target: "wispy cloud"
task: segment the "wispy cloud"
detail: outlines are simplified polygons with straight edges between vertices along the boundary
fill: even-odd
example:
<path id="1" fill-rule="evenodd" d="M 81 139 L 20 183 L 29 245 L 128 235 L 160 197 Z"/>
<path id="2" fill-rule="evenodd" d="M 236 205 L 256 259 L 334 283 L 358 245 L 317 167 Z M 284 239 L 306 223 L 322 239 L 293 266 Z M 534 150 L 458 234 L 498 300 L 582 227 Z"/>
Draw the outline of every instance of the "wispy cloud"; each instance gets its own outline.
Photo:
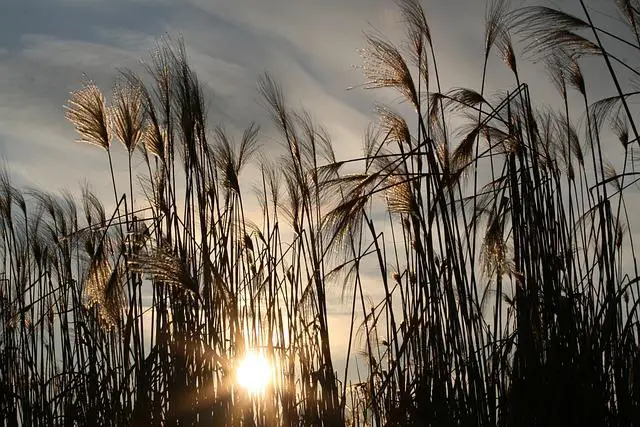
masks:
<path id="1" fill-rule="evenodd" d="M 210 125 L 224 122 L 229 129 L 240 130 L 253 120 L 265 125 L 262 144 L 270 154 L 277 145 L 277 136 L 270 131 L 267 114 L 259 102 L 256 85 L 259 76 L 267 70 L 281 83 L 292 106 L 306 108 L 332 135 L 339 158 L 352 156 L 360 151 L 362 134 L 368 122 L 374 118 L 374 101 L 393 102 L 398 98 L 390 94 L 345 89 L 362 83 L 359 49 L 364 45 L 363 31 L 374 31 L 400 42 L 404 30 L 395 3 L 389 0 L 318 1 L 262 0 L 133 0 L 100 1 L 60 0 L 5 0 L 0 18 L 0 151 L 21 181 L 53 190 L 60 186 L 76 190 L 86 177 L 106 200 L 110 200 L 105 158 L 98 149 L 72 143 L 75 138 L 72 128 L 64 119 L 63 105 L 71 91 L 78 88 L 85 73 L 108 93 L 118 68 L 141 70 L 140 59 L 146 59 L 159 36 L 184 37 L 191 64 L 207 89 Z M 477 71 L 482 59 L 482 29 L 483 3 L 457 0 L 426 9 L 439 54 L 441 77 L 445 87 L 480 84 Z M 125 153 L 119 149 L 114 150 L 116 174 L 125 177 Z"/>

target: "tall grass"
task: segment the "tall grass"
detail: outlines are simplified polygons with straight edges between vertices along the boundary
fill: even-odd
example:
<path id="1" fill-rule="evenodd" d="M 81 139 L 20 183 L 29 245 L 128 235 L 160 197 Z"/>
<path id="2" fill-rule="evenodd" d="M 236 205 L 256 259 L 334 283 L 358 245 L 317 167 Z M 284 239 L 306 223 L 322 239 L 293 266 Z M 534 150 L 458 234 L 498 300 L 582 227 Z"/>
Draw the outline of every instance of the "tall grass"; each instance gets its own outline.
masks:
<path id="1" fill-rule="evenodd" d="M 83 141 L 106 150 L 114 199 L 110 209 L 87 187 L 79 197 L 16 189 L 5 171 L 0 176 L 2 279 L 0 283 L 0 414 L 6 425 L 283 425 L 631 425 L 640 418 L 639 279 L 632 231 L 638 136 L 631 102 L 637 67 L 617 59 L 618 48 L 639 49 L 640 8 L 632 1 L 616 1 L 629 30 L 620 36 L 599 27 L 582 2 L 584 18 L 540 6 L 511 11 L 505 1 L 492 1 L 487 10 L 481 90 L 441 88 L 435 44 L 424 12 L 417 0 L 398 0 L 408 33 L 404 50 L 377 34 L 366 35 L 364 89 L 393 89 L 405 100 L 405 115 L 388 106 L 377 107 L 378 120 L 367 130 L 362 157 L 337 160 L 327 132 L 306 112 L 291 110 L 277 81 L 267 74 L 259 80 L 259 91 L 280 134 L 283 156 L 254 163 L 260 179 L 258 216 L 245 209 L 242 172 L 259 151 L 260 129 L 251 122 L 239 137 L 209 123 L 203 89 L 189 64 L 183 43 L 159 42 L 142 76 L 122 71 L 110 102 L 91 81 L 72 94 L 65 112 Z M 524 36 L 523 49 L 543 60 L 561 102 L 537 107 L 530 87 L 522 81 L 511 34 Z M 273 381 L 262 396 L 251 395 L 235 383 L 235 367 L 247 351 L 262 351 L 275 367 Z M 329 329 L 329 292 L 340 285 L 352 311 L 347 354 L 332 354 Z M 594 102 L 580 67 L 584 55 L 600 56 L 611 81 L 612 97 Z M 496 52 L 514 75 L 498 96 L 485 94 L 489 63 Z M 119 140 L 128 152 L 128 187 L 117 188 L 110 151 Z M 345 372 L 336 372 L 336 357 L 347 361 Z M 621 158 L 617 173 L 611 158 Z"/>

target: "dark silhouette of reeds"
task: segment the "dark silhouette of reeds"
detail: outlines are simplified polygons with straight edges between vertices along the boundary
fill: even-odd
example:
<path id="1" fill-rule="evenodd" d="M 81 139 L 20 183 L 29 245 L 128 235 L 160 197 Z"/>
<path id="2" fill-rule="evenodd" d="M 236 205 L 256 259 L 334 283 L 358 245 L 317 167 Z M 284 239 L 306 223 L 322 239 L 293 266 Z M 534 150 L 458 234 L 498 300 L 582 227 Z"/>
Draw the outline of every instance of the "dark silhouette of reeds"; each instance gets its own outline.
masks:
<path id="1" fill-rule="evenodd" d="M 305 112 L 291 110 L 277 81 L 267 74 L 259 80 L 259 91 L 280 133 L 284 156 L 259 162 L 261 218 L 245 216 L 241 171 L 258 151 L 259 127 L 251 122 L 237 141 L 224 127 L 210 128 L 201 84 L 189 66 L 182 42 L 160 41 L 142 77 L 122 71 L 110 104 L 91 81 L 70 96 L 66 114 L 83 141 L 107 150 L 115 203 L 112 212 L 86 187 L 80 198 L 15 188 L 6 171 L 0 174 L 1 269 L 0 288 L 0 417 L 6 425 L 536 425 L 631 426 L 640 419 L 639 280 L 632 228 L 634 217 L 628 196 L 637 190 L 638 135 L 631 102 L 638 68 L 604 48 L 603 39 L 640 51 L 640 3 L 617 0 L 629 38 L 598 27 L 582 0 L 584 19 L 537 5 L 511 12 L 506 1 L 492 1 L 487 10 L 483 77 L 481 90 L 441 88 L 435 44 L 419 0 L 397 0 L 408 30 L 404 50 L 379 35 L 368 35 L 364 57 L 365 89 L 395 89 L 413 113 L 402 115 L 389 106 L 378 106 L 378 121 L 367 130 L 362 158 L 336 160 L 328 133 Z M 528 85 L 521 81 L 511 34 L 525 37 L 524 50 L 543 60 L 562 103 L 537 108 Z M 234 367 L 249 348 L 263 351 L 274 365 L 274 379 L 263 396 L 251 396 L 235 384 Z M 340 285 L 352 309 L 347 355 L 331 354 L 327 290 Z M 580 66 L 583 55 L 600 56 L 611 78 L 612 96 L 594 103 Z M 497 53 L 514 75 L 500 95 L 487 96 L 485 85 L 491 53 Z M 110 151 L 112 140 L 120 140 L 129 154 L 129 185 L 124 191 L 116 186 Z M 347 372 L 335 372 L 335 357 L 347 360 Z M 619 173 L 610 161 L 616 150 L 622 159 Z M 134 155 L 143 161 L 140 171 L 131 166 Z M 372 290 L 383 296 L 378 300 L 367 299 Z"/>

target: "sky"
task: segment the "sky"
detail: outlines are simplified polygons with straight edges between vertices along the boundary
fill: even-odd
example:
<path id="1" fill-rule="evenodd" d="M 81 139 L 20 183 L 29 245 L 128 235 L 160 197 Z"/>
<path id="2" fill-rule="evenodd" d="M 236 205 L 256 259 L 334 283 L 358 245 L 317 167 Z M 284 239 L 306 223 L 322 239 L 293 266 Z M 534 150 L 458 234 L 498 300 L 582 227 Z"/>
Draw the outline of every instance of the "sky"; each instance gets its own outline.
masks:
<path id="1" fill-rule="evenodd" d="M 362 144 L 362 133 L 373 118 L 375 102 L 395 101 L 394 96 L 347 88 L 363 83 L 360 50 L 365 44 L 363 31 L 375 31 L 395 40 L 401 40 L 403 33 L 399 12 L 392 0 L 212 0 L 0 0 L 0 158 L 6 163 L 15 183 L 23 187 L 36 187 L 54 191 L 65 189 L 77 194 L 85 179 L 106 202 L 112 200 L 106 155 L 96 147 L 75 143 L 76 137 L 72 125 L 65 120 L 63 107 L 71 91 L 80 87 L 85 74 L 108 93 L 119 68 L 141 69 L 140 60 L 146 60 L 160 37 L 183 37 L 191 65 L 205 85 L 209 100 L 209 119 L 212 126 L 223 122 L 228 129 L 242 129 L 253 120 L 269 129 L 269 114 L 258 100 L 257 81 L 261 74 L 269 72 L 280 82 L 291 105 L 308 109 L 316 120 L 327 128 L 333 139 L 339 157 L 359 154 Z M 462 85 L 469 77 L 465 70 L 478 67 L 481 59 L 484 7 L 483 1 L 465 5 L 466 14 L 460 15 L 456 9 L 465 2 L 453 1 L 429 10 L 432 31 L 441 42 L 443 67 L 448 68 L 446 78 L 453 85 Z M 127 176 L 125 150 L 121 147 L 113 147 L 115 172 L 123 183 Z M 332 326 L 349 323 L 345 308 L 332 305 Z M 278 144 L 266 131 L 260 141 L 265 153 Z M 334 343 L 338 348 L 347 345 L 344 341 Z M 340 341 L 347 334 L 338 334 Z"/>
<path id="2" fill-rule="evenodd" d="M 159 37 L 183 37 L 191 65 L 205 85 L 209 100 L 209 121 L 214 125 L 223 123 L 231 130 L 244 129 L 252 120 L 269 128 L 269 116 L 259 101 L 256 82 L 262 73 L 269 72 L 280 82 L 291 106 L 307 108 L 317 121 L 326 127 L 333 139 L 338 156 L 343 158 L 360 153 L 363 133 L 368 123 L 373 120 L 376 103 L 397 103 L 397 97 L 385 92 L 373 92 L 355 88 L 364 82 L 359 49 L 365 46 L 364 31 L 377 32 L 396 42 L 401 42 L 403 34 L 402 18 L 392 0 L 0 0 L 0 155 L 17 184 L 53 190 L 66 189 L 76 194 L 85 180 L 109 201 L 110 179 L 104 152 L 92 146 L 77 144 L 73 128 L 64 118 L 63 107 L 71 91 L 80 87 L 86 74 L 108 94 L 119 69 L 128 68 L 138 71 Z M 461 86 L 479 89 L 483 56 L 485 0 L 425 0 L 423 2 L 437 51 L 443 86 L 449 88 Z M 524 71 L 524 79 L 541 88 L 536 93 L 548 100 L 555 96 L 539 67 L 531 66 Z M 502 88 L 511 81 L 509 73 L 497 57 L 490 64 L 489 90 Z M 124 181 L 126 177 L 125 148 L 114 149 L 116 174 Z M 263 150 L 267 152 L 278 144 L 266 131 L 261 140 Z M 554 0 L 546 3 L 575 10 L 576 0 Z M 349 323 L 338 309 L 331 319 L 334 324 Z M 513 5 L 531 4 L 531 1 L 513 0 Z M 599 9 L 602 0 L 589 3 Z"/>
<path id="3" fill-rule="evenodd" d="M 403 29 L 398 9 L 391 0 L 111 0 L 2 0 L 0 7 L 0 156 L 9 165 L 15 179 L 28 185 L 74 189 L 86 178 L 101 191 L 105 156 L 93 147 L 74 144 L 75 136 L 71 126 L 63 117 L 63 106 L 72 90 L 80 87 L 84 75 L 95 81 L 108 93 L 119 68 L 141 69 L 140 65 L 159 38 L 165 36 L 184 38 L 191 64 L 210 92 L 210 121 L 215 124 L 222 123 L 233 129 L 242 129 L 252 120 L 264 125 L 268 116 L 258 102 L 256 81 L 267 70 L 281 83 L 291 104 L 307 108 L 319 122 L 327 127 L 334 139 L 339 155 L 352 154 L 360 149 L 362 131 L 373 117 L 374 103 L 394 101 L 388 94 L 346 89 L 364 82 L 361 71 L 357 67 L 361 62 L 359 50 L 365 46 L 363 31 L 376 31 L 397 42 L 402 41 Z M 438 54 L 444 87 L 479 87 L 486 1 L 453 0 L 445 2 L 430 0 L 423 2 Z M 497 58 L 492 63 L 495 88 L 510 75 Z M 555 5 L 575 4 L 574 0 L 554 0 Z M 116 169 L 124 170 L 124 162 L 116 163 Z M 513 0 L 515 6 L 532 2 Z M 263 146 L 274 142 L 264 138 Z"/>
<path id="4" fill-rule="evenodd" d="M 402 38 L 401 18 L 392 0 L 334 0 L 324 1 L 300 0 L 2 0 L 0 19 L 0 154 L 9 165 L 15 179 L 28 185 L 65 187 L 73 191 L 85 177 L 100 190 L 104 175 L 104 156 L 96 148 L 76 144 L 73 128 L 64 118 L 63 106 L 71 91 L 79 87 L 85 74 L 108 93 L 119 68 L 141 69 L 140 65 L 159 38 L 165 36 L 184 38 L 191 64 L 210 92 L 210 121 L 215 124 L 224 122 L 230 128 L 243 128 L 251 121 L 268 125 L 268 115 L 258 101 L 256 81 L 263 72 L 268 71 L 281 83 L 291 104 L 305 107 L 329 130 L 342 154 L 359 150 L 362 132 L 373 116 L 373 104 L 380 101 L 379 95 L 361 90 L 345 90 L 364 81 L 361 71 L 355 67 L 361 63 L 359 49 L 364 47 L 363 31 L 377 31 L 395 41 Z M 427 9 L 431 26 L 441 50 L 442 67 L 447 69 L 446 78 L 451 85 L 478 84 L 478 73 L 474 73 L 470 83 L 467 69 L 478 69 L 481 60 L 484 2 L 456 0 Z M 457 9 L 464 4 L 465 14 L 460 14 Z"/>

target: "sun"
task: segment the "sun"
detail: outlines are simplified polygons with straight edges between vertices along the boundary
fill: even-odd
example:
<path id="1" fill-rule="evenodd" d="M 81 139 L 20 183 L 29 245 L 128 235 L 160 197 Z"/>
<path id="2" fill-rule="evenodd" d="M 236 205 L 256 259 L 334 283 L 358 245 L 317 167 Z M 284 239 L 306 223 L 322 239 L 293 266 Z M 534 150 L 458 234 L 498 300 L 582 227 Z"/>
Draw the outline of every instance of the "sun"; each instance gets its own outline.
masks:
<path id="1" fill-rule="evenodd" d="M 251 394 L 263 394 L 271 379 L 272 375 L 272 369 L 266 357 L 262 354 L 254 351 L 246 352 L 244 357 L 240 362 L 236 371 L 236 377 L 237 383 Z"/>

